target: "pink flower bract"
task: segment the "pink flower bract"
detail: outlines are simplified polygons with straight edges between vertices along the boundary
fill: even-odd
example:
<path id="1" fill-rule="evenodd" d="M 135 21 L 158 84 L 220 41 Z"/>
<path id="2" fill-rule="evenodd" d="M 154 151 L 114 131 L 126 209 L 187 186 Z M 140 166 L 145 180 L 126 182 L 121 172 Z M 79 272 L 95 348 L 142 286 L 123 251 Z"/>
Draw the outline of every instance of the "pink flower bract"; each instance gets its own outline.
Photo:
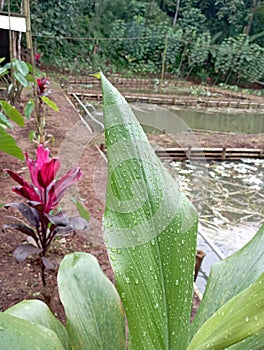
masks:
<path id="1" fill-rule="evenodd" d="M 13 191 L 31 202 L 36 202 L 42 204 L 45 213 L 49 213 L 52 209 L 56 207 L 67 189 L 79 180 L 83 174 L 79 167 L 69 170 L 64 176 L 57 180 L 55 178 L 60 167 L 60 163 L 58 158 L 49 158 L 49 149 L 42 146 L 44 145 L 39 145 L 36 152 L 37 156 L 35 160 L 30 159 L 27 153 L 25 153 L 27 165 L 29 169 L 31 178 L 32 184 L 28 182 L 19 175 L 9 169 L 4 169 L 20 186 L 13 188 Z"/>

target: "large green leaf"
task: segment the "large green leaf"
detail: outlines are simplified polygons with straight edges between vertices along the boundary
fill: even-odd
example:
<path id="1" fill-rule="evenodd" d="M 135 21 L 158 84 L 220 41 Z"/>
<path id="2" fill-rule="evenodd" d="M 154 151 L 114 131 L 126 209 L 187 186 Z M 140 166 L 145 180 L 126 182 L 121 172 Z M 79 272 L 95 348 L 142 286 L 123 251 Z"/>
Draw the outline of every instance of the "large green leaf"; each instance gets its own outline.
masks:
<path id="1" fill-rule="evenodd" d="M 196 211 L 179 188 L 177 183 L 171 176 L 156 156 L 135 116 L 125 100 L 102 74 L 103 101 L 108 163 L 108 175 L 106 205 L 104 221 L 105 238 L 116 279 L 117 288 L 124 304 L 129 327 L 131 346 L 135 350 L 149 349 L 170 350 L 185 350 L 187 345 L 193 287 L 193 275 L 196 245 L 197 223 L 197 216 Z"/>
<path id="2" fill-rule="evenodd" d="M 193 336 L 207 319 L 211 316 L 222 306 L 229 300 L 256 281 L 257 279 L 264 270 L 264 223 L 251 241 L 240 250 L 231 256 L 213 265 L 207 285 L 206 291 L 199 309 L 191 328 L 191 336 Z"/>
<path id="3" fill-rule="evenodd" d="M 24 126 L 24 119 L 23 117 L 16 108 L 11 105 L 7 102 L 3 100 L 0 100 L 0 105 L 1 105 L 3 110 L 7 117 L 14 121 L 16 123 L 20 126 Z"/>
<path id="4" fill-rule="evenodd" d="M 4 312 L 10 315 L 30 321 L 36 323 L 52 330 L 56 333 L 61 342 L 65 349 L 68 349 L 68 335 L 66 330 L 64 326 L 60 322 L 52 313 L 46 304 L 38 300 L 24 300 L 8 309 Z"/>
<path id="5" fill-rule="evenodd" d="M 188 350 L 204 350 L 208 349 L 221 350 L 231 345 L 235 344 L 248 337 L 264 332 L 264 295 L 263 291 L 264 281 L 264 272 L 256 282 L 246 289 L 245 289 L 227 302 L 215 313 L 208 319 L 198 331 L 193 338 L 187 349 Z"/>
<path id="6" fill-rule="evenodd" d="M 21 160 L 25 159 L 22 151 L 16 144 L 16 142 L 13 137 L 8 134 L 1 126 L 0 128 L 0 151 L 2 151 L 15 157 Z"/>
<path id="7" fill-rule="evenodd" d="M 18 60 L 16 60 L 16 66 L 18 71 L 21 75 L 26 76 L 29 72 L 29 68 L 26 62 Z"/>
<path id="8" fill-rule="evenodd" d="M 60 297 L 65 309 L 67 321 L 66 327 L 69 335 L 70 349 L 100 350 L 125 350 L 125 325 L 124 316 L 120 300 L 117 292 L 112 284 L 103 273 L 97 261 L 92 255 L 85 253 L 74 253 L 65 256 L 60 266 L 58 276 L 58 284 Z"/>
<path id="9" fill-rule="evenodd" d="M 64 348 L 56 334 L 56 333 L 47 328 L 35 323 L 0 312 L 0 346 L 1 350 L 58 350 L 64 350 Z"/>
<path id="10" fill-rule="evenodd" d="M 26 78 L 19 72 L 15 72 L 14 75 L 14 76 L 19 83 L 25 87 L 29 86 L 28 85 L 28 82 Z"/>

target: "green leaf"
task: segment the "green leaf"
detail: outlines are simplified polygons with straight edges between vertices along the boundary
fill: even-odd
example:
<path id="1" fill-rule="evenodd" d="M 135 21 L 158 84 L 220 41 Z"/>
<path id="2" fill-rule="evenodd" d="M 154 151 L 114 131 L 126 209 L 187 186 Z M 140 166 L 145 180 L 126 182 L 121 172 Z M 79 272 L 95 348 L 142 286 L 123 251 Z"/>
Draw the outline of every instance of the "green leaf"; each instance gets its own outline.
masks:
<path id="1" fill-rule="evenodd" d="M 108 163 L 108 176 L 106 202 L 104 221 L 105 238 L 116 279 L 116 285 L 124 305 L 129 327 L 131 344 L 134 350 L 150 349 L 169 350 L 185 350 L 187 346 L 193 288 L 193 275 L 196 247 L 197 225 L 197 213 L 184 194 L 180 191 L 177 183 L 162 164 L 151 147 L 140 125 L 126 101 L 101 73 L 103 93 L 103 101 Z"/>
<path id="2" fill-rule="evenodd" d="M 56 104 L 55 102 L 51 101 L 48 97 L 44 96 L 41 97 L 41 98 L 44 103 L 46 104 L 52 109 L 57 112 L 59 111 L 59 109 Z"/>
<path id="3" fill-rule="evenodd" d="M 29 73 L 26 77 L 27 81 L 31 83 L 34 83 L 34 77 L 30 74 Z"/>
<path id="4" fill-rule="evenodd" d="M 222 305 L 256 281 L 264 269 L 264 223 L 250 242 L 237 252 L 226 259 L 213 265 L 211 271 L 203 299 L 191 327 L 191 336 L 193 336 L 207 319 L 215 313 Z"/>
<path id="5" fill-rule="evenodd" d="M 25 107 L 25 115 L 28 120 L 29 120 L 34 109 L 35 105 L 33 100 L 31 98 L 27 103 Z"/>
<path id="6" fill-rule="evenodd" d="M 263 350 L 264 338 L 264 333 L 260 333 L 262 334 L 252 336 L 232 346 L 228 347 L 228 350 Z"/>
<path id="7" fill-rule="evenodd" d="M 65 309 L 67 321 L 67 330 L 69 335 L 70 349 L 100 350 L 104 349 L 111 350 L 125 350 L 125 327 L 124 316 L 120 300 L 117 292 L 112 284 L 103 273 L 97 261 L 92 255 L 85 253 L 74 253 L 65 256 L 61 263 L 58 274 L 58 285 L 60 297 Z"/>
<path id="8" fill-rule="evenodd" d="M 8 73 L 8 69 L 4 67 L 0 67 L 0 77 Z"/>
<path id="9" fill-rule="evenodd" d="M 66 330 L 64 326 L 60 322 L 52 313 L 46 304 L 39 300 L 24 300 L 13 306 L 5 311 L 7 314 L 26 320 L 36 323 L 50 329 L 55 332 L 63 345 L 65 349 L 68 349 L 68 335 Z"/>
<path id="10" fill-rule="evenodd" d="M 22 151 L 17 145 L 16 142 L 13 137 L 8 134 L 1 126 L 0 128 L 0 151 L 2 151 L 15 157 L 21 160 L 25 159 Z"/>
<path id="11" fill-rule="evenodd" d="M 14 75 L 14 76 L 19 83 L 25 87 L 29 86 L 28 85 L 28 82 L 26 78 L 19 72 L 15 72 Z"/>
<path id="12" fill-rule="evenodd" d="M 40 350 L 64 350 L 64 348 L 57 336 L 56 333 L 47 328 L 32 322 L 25 320 L 0 312 L 0 338 L 1 350 Z"/>
<path id="13" fill-rule="evenodd" d="M 33 130 L 32 129 L 29 133 L 29 140 L 32 141 L 34 140 L 36 136 L 36 132 Z"/>
<path id="14" fill-rule="evenodd" d="M 16 62 L 16 66 L 18 70 L 18 71 L 21 75 L 25 76 L 29 73 L 29 69 L 27 64 L 23 61 L 17 60 Z"/>
<path id="15" fill-rule="evenodd" d="M 14 88 L 14 84 L 12 83 L 10 84 L 9 85 L 7 91 L 7 92 L 9 96 Z"/>
<path id="16" fill-rule="evenodd" d="M 90 220 L 90 214 L 88 210 L 81 204 L 82 203 L 78 201 L 74 198 L 71 198 L 72 202 L 75 204 L 80 216 L 86 220 L 88 223 Z"/>
<path id="17" fill-rule="evenodd" d="M 13 124 L 11 123 L 10 122 L 2 112 L 0 112 L 0 124 L 5 125 L 5 126 L 11 128 L 9 129 L 13 129 Z"/>
<path id="18" fill-rule="evenodd" d="M 98 73 L 90 74 L 90 75 L 100 80 L 101 78 L 101 73 L 100 72 L 96 72 Z"/>
<path id="19" fill-rule="evenodd" d="M 5 59 L 5 57 L 1 57 L 0 60 L 0 65 Z"/>
<path id="20" fill-rule="evenodd" d="M 0 100 L 0 103 L 4 112 L 8 118 L 9 118 L 19 125 L 20 126 L 24 126 L 24 119 L 23 117 L 16 108 L 11 105 L 7 102 L 3 100 Z"/>
<path id="21" fill-rule="evenodd" d="M 198 331 L 187 348 L 187 350 L 204 350 L 208 349 L 221 350 L 239 342 L 244 339 L 257 334 L 264 332 L 264 295 L 263 291 L 264 281 L 264 272 L 256 282 L 223 305 L 213 316 L 208 319 Z"/>

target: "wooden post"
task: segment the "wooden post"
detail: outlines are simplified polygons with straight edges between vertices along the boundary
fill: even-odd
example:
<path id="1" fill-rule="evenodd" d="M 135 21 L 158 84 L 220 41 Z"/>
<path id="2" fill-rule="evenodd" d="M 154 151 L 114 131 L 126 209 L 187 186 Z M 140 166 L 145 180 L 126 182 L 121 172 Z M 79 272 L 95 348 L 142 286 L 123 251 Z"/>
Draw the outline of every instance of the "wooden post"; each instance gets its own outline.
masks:
<path id="1" fill-rule="evenodd" d="M 24 12 L 26 20 L 26 35 L 27 49 L 31 51 L 30 52 L 32 51 L 32 41 L 31 28 L 30 11 L 30 5 L 29 0 L 24 0 Z M 31 58 L 32 60 L 32 57 Z"/>
<path id="2" fill-rule="evenodd" d="M 160 81 L 159 92 L 161 92 L 162 84 L 163 84 L 165 68 L 166 60 L 166 56 L 168 41 L 168 35 L 166 35 L 165 42 L 164 50 L 163 53 L 162 66 L 161 77 Z"/>

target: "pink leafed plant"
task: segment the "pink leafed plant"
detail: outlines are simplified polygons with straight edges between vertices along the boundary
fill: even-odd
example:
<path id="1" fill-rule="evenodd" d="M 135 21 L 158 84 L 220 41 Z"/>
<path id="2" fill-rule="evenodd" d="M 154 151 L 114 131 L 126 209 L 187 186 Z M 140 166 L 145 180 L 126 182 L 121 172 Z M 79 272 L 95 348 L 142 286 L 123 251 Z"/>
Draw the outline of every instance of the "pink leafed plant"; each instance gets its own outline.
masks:
<path id="1" fill-rule="evenodd" d="M 25 225 L 21 223 L 7 224 L 3 226 L 3 230 L 10 229 L 20 231 L 33 239 L 34 243 L 24 244 L 17 247 L 14 253 L 15 257 L 19 262 L 34 254 L 38 254 L 41 258 L 42 276 L 43 285 L 45 286 L 45 268 L 50 268 L 53 264 L 46 258 L 46 254 L 51 243 L 55 237 L 75 230 L 77 225 L 79 229 L 85 229 L 88 227 L 87 222 L 84 218 L 79 217 L 69 218 L 64 211 L 57 211 L 56 215 L 53 212 L 57 207 L 64 194 L 67 189 L 81 179 L 83 174 L 79 167 L 70 170 L 63 176 L 57 180 L 55 179 L 60 168 L 60 162 L 58 158 L 50 158 L 49 148 L 45 148 L 42 144 L 38 146 L 36 153 L 36 160 L 30 159 L 27 153 L 25 153 L 27 165 L 29 170 L 32 184 L 18 174 L 10 169 L 4 169 L 20 186 L 12 188 L 13 191 L 27 200 L 27 203 L 10 203 L 5 205 L 5 208 L 13 207 L 19 210 L 30 225 Z"/>

